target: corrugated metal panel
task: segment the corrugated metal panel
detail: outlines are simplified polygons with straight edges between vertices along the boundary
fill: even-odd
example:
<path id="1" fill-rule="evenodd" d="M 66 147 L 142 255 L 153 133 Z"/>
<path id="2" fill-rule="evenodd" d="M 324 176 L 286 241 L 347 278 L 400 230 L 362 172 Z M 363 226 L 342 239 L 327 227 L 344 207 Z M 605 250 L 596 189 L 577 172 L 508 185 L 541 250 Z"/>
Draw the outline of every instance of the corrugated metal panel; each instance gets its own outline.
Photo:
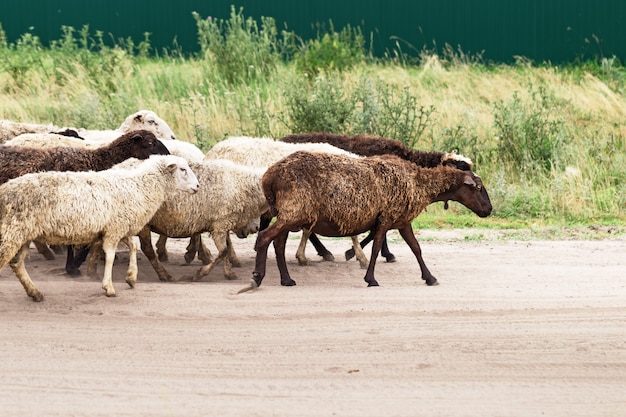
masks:
<path id="1" fill-rule="evenodd" d="M 449 44 L 470 53 L 483 51 L 486 59 L 501 62 L 512 62 L 517 54 L 539 62 L 548 60 L 556 63 L 574 60 L 583 56 L 587 57 L 616 55 L 623 61 L 626 57 L 626 27 L 623 23 L 626 13 L 626 3 L 622 0 L 330 0 L 239 0 L 235 7 L 244 7 L 244 15 L 258 19 L 262 16 L 274 17 L 280 30 L 285 27 L 305 37 L 315 36 L 315 23 L 327 24 L 331 18 L 337 30 L 348 24 L 361 27 L 366 38 L 373 32 L 375 36 L 375 50 L 379 55 L 395 44 L 390 39 L 395 36 L 418 49 Z M 198 50 L 196 28 L 191 12 L 196 11 L 202 16 L 228 18 L 233 0 L 202 1 L 198 0 L 153 0 L 149 3 L 121 0 L 29 0 L 5 1 L 0 4 L 0 21 L 11 42 L 30 30 L 46 44 L 61 37 L 61 25 L 71 26 L 78 30 L 87 23 L 92 34 L 99 30 L 117 39 L 130 37 L 137 43 L 142 40 L 144 32 L 149 32 L 152 45 L 158 50 L 172 47 L 175 40 L 186 53 Z"/>

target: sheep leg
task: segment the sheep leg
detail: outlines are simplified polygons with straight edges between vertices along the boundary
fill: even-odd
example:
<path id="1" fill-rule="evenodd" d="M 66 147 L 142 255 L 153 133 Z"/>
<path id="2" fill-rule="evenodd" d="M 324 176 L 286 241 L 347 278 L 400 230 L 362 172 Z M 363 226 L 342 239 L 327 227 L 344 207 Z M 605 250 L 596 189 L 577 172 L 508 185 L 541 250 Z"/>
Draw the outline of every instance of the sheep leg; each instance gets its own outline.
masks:
<path id="1" fill-rule="evenodd" d="M 92 243 L 88 248 L 88 257 L 87 270 L 87 274 L 92 277 L 96 277 L 97 273 L 97 264 L 100 259 L 100 254 L 102 247 L 102 242 L 98 241 Z"/>
<path id="2" fill-rule="evenodd" d="M 387 240 L 385 236 L 381 250 L 381 255 L 385 258 L 387 263 L 392 263 L 396 261 L 395 255 L 389 251 L 388 244 Z M 373 233 L 370 232 L 360 243 L 361 248 L 363 248 L 373 240 Z M 352 259 L 355 255 L 355 251 L 354 247 L 345 252 L 345 256 L 346 260 Z"/>
<path id="3" fill-rule="evenodd" d="M 409 225 L 399 230 L 401 236 L 411 249 L 417 260 L 421 270 L 422 278 L 428 286 L 433 286 L 438 285 L 437 279 L 434 277 L 428 269 L 422 257 L 421 249 L 419 244 L 415 236 L 411 225 Z"/>
<path id="4" fill-rule="evenodd" d="M 201 237 L 201 234 L 198 234 L 198 257 L 201 261 L 203 265 L 207 265 L 212 261 L 212 257 L 211 253 L 209 249 L 205 244 Z M 191 240 L 190 243 L 191 245 Z"/>
<path id="5" fill-rule="evenodd" d="M 46 260 L 52 260 L 56 259 L 54 254 L 46 243 L 37 241 L 33 242 L 38 252 L 43 255 Z"/>
<path id="6" fill-rule="evenodd" d="M 158 256 L 158 258 L 160 262 L 168 262 L 169 260 L 168 254 L 166 246 L 167 238 L 167 236 L 163 235 L 159 235 L 156 245 L 156 252 Z M 195 257 L 195 252 L 194 255 Z"/>
<path id="7" fill-rule="evenodd" d="M 241 267 L 242 264 L 237 255 L 232 244 L 232 241 L 229 233 L 227 236 L 227 238 L 229 246 L 229 253 L 228 260 L 232 266 L 233 267 Z"/>
<path id="8" fill-rule="evenodd" d="M 144 254 L 148 259 L 153 267 L 160 281 L 172 281 L 171 275 L 167 272 L 158 259 L 151 242 L 151 232 L 149 226 L 145 226 L 138 234 L 140 242 L 141 249 Z"/>
<path id="9" fill-rule="evenodd" d="M 67 253 L 65 269 L 66 273 L 70 276 L 80 276 L 81 272 L 78 268 L 76 259 L 75 254 L 75 249 L 73 245 L 67 245 Z"/>
<path id="10" fill-rule="evenodd" d="M 306 257 L 305 252 L 307 242 L 312 236 L 316 236 L 308 229 L 303 229 L 301 239 L 298 248 L 296 252 L 296 257 L 299 265 L 304 266 L 309 265 L 309 261 Z"/>
<path id="11" fill-rule="evenodd" d="M 125 237 L 120 241 L 128 247 L 129 251 L 129 264 L 125 280 L 128 285 L 132 288 L 134 288 L 137 280 L 138 271 L 137 258 L 137 248 L 131 237 Z"/>
<path id="12" fill-rule="evenodd" d="M 356 257 L 359 262 L 361 268 L 364 269 L 368 267 L 368 260 L 358 240 L 358 236 L 351 236 L 352 241 L 353 245 L 353 250 L 355 251 Z"/>
<path id="13" fill-rule="evenodd" d="M 54 254 L 61 254 L 63 251 L 63 246 L 65 245 L 49 245 L 50 249 L 52 250 Z"/>
<path id="14" fill-rule="evenodd" d="M 185 261 L 188 265 L 193 261 L 196 255 L 199 251 L 199 246 L 201 243 L 201 234 L 195 234 L 190 237 L 189 242 L 186 248 L 186 252 L 184 256 Z"/>
<path id="15" fill-rule="evenodd" d="M 263 231 L 269 227 L 272 219 L 272 216 L 268 213 L 270 212 L 265 212 L 267 213 L 264 213 L 260 216 L 259 231 Z"/>
<path id="16" fill-rule="evenodd" d="M 28 254 L 29 248 L 29 242 L 20 248 L 18 252 L 9 262 L 9 264 L 14 273 L 17 277 L 24 288 L 28 296 L 33 299 L 33 301 L 39 302 L 43 300 L 44 296 L 35 286 L 25 268 L 24 260 Z M 4 265 L 5 261 L 0 264 L 0 265 Z"/>
<path id="17" fill-rule="evenodd" d="M 219 232 L 212 234 L 214 242 L 219 252 L 217 256 L 213 261 L 199 269 L 194 277 L 194 281 L 198 281 L 210 273 L 213 268 L 221 261 L 224 260 L 224 276 L 228 279 L 237 279 L 236 274 L 232 271 L 229 259 L 228 260 L 230 241 L 227 237 L 227 233 Z"/>
<path id="18" fill-rule="evenodd" d="M 104 237 L 102 244 L 102 248 L 105 253 L 105 263 L 103 276 L 102 283 L 102 289 L 104 289 L 107 297 L 113 297 L 116 295 L 114 287 L 112 281 L 112 270 L 116 252 L 117 245 L 118 241 L 112 242 L 108 237 Z"/>
<path id="19" fill-rule="evenodd" d="M 316 250 L 318 255 L 320 256 L 326 261 L 334 262 L 335 260 L 333 255 L 322 243 L 316 235 L 312 233 L 309 237 L 310 242 L 311 242 Z"/>
<path id="20" fill-rule="evenodd" d="M 383 240 L 384 240 L 386 231 L 387 229 L 382 227 L 379 225 L 374 232 L 374 236 L 371 256 L 369 264 L 364 280 L 368 283 L 368 287 L 375 286 L 379 286 L 379 285 L 374 276 L 374 272 L 376 260 L 381 249 Z"/>
<path id="21" fill-rule="evenodd" d="M 386 236 L 385 237 L 382 246 L 381 251 L 381 255 L 386 258 L 386 262 L 391 263 L 396 262 L 396 258 L 394 254 L 393 254 L 389 251 L 388 242 Z"/>
<path id="22" fill-rule="evenodd" d="M 257 237 L 255 244 L 256 257 L 255 258 L 255 267 L 252 280 L 253 280 L 252 287 L 255 288 L 261 285 L 263 279 L 266 273 L 266 269 L 267 253 L 269 245 L 278 236 L 284 233 L 288 234 L 290 227 L 278 220 L 276 222 L 265 229 L 260 231 Z M 292 284 L 290 285 L 295 285 L 295 281 L 291 280 Z M 248 289 L 244 289 L 239 292 L 246 291 Z M 277 263 L 279 262 L 277 252 Z M 284 251 L 283 253 L 283 263 L 284 261 Z M 281 278 L 281 284 L 283 284 L 282 277 Z"/>
<path id="23" fill-rule="evenodd" d="M 277 236 L 273 241 L 273 245 L 275 250 L 277 265 L 280 273 L 281 285 L 284 286 L 293 286 L 297 283 L 291 278 L 287 268 L 285 253 L 286 244 L 288 236 L 289 231 L 287 230 Z"/>
<path id="24" fill-rule="evenodd" d="M 79 246 L 78 250 L 73 253 L 74 259 L 74 263 L 77 269 L 86 260 L 88 255 L 90 252 L 90 245 L 82 245 L 80 246 Z"/>

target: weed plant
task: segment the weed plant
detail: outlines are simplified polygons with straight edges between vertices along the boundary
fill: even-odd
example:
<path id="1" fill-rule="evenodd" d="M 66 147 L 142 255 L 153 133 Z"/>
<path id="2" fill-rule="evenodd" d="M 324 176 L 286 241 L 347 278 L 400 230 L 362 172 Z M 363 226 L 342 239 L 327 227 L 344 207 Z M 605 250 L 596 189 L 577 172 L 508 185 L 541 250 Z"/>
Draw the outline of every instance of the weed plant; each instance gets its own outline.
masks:
<path id="1" fill-rule="evenodd" d="M 626 112 L 626 71 L 616 58 L 557 68 L 550 65 L 532 65 L 522 60 L 514 65 L 485 65 L 478 54 L 473 56 L 448 47 L 440 57 L 434 51 L 422 50 L 413 61 L 405 51 L 390 51 L 387 59 L 375 61 L 367 57 L 360 28 L 321 27 L 316 38 L 304 41 L 291 32 L 278 33 L 273 18 L 255 21 L 233 7 L 229 18 L 221 20 L 194 14 L 201 53 L 189 56 L 179 50 L 163 51 L 158 58 L 150 43 L 149 33 L 137 44 L 131 39 L 116 39 L 85 26 L 78 30 L 62 26 L 60 39 L 44 46 L 33 32 L 24 34 L 14 43 L 8 42 L 0 25 L 0 119 L 103 129 L 116 128 L 127 115 L 142 108 L 152 109 L 169 123 L 179 136 L 206 150 L 229 135 L 280 137 L 293 132 L 325 130 L 341 134 L 369 134 L 401 140 L 409 146 L 420 150 L 459 151 L 473 160 L 491 195 L 494 211 L 491 217 L 481 220 L 456 203 L 447 212 L 437 203 L 429 211 L 430 224 L 466 227 L 488 223 L 497 225 L 588 224 L 626 224 L 626 128 L 622 117 Z"/>

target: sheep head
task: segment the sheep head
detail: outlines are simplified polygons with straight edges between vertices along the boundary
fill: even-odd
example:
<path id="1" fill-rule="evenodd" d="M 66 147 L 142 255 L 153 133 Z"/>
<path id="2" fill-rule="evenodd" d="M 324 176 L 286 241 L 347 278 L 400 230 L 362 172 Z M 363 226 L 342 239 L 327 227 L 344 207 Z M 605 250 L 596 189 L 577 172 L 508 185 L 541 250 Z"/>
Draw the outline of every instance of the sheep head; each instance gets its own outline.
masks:
<path id="1" fill-rule="evenodd" d="M 486 217 L 490 215 L 492 210 L 492 206 L 486 189 L 480 177 L 471 171 L 464 171 L 459 173 L 459 179 L 454 187 L 438 196 L 437 201 L 444 201 L 444 208 L 448 209 L 448 201 L 450 200 L 459 202 L 474 212 L 480 217 Z"/>
<path id="2" fill-rule="evenodd" d="M 176 136 L 168 124 L 155 113 L 149 110 L 140 110 L 126 118 L 120 127 L 119 130 L 123 132 L 128 132 L 134 130 L 139 130 L 144 129 L 153 132 L 157 138 L 164 140 L 177 140 Z"/>

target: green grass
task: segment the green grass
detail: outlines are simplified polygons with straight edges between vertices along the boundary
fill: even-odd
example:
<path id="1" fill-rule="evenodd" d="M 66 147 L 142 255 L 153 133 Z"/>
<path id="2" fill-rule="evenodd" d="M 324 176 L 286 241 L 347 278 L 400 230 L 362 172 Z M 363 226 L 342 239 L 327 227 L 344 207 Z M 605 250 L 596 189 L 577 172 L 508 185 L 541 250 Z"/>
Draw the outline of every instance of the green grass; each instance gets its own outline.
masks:
<path id="1" fill-rule="evenodd" d="M 257 23 L 233 8 L 230 19 L 219 21 L 195 16 L 202 53 L 186 56 L 180 51 L 165 51 L 157 58 L 149 56 L 149 37 L 136 43 L 128 39 L 112 47 L 104 45 L 101 33 L 90 33 L 88 28 L 62 28 L 62 38 L 44 47 L 34 35 L 26 34 L 15 44 L 0 42 L 0 119 L 101 129 L 116 128 L 127 115 L 143 107 L 154 111 L 170 124 L 178 136 L 206 150 L 229 134 L 278 137 L 298 131 L 323 129 L 342 134 L 370 134 L 399 139 L 418 150 L 457 151 L 473 159 L 475 172 L 483 178 L 495 209 L 490 217 L 482 220 L 454 202 L 448 212 L 437 203 L 415 221 L 416 228 L 471 228 L 519 230 L 546 227 L 626 226 L 626 70 L 616 59 L 557 67 L 546 64 L 491 65 L 452 49 L 440 56 L 426 50 L 413 60 L 399 51 L 376 61 L 363 49 L 363 36 L 358 28 L 320 30 L 318 38 L 306 42 L 289 33 L 278 33 L 271 17 Z"/>

